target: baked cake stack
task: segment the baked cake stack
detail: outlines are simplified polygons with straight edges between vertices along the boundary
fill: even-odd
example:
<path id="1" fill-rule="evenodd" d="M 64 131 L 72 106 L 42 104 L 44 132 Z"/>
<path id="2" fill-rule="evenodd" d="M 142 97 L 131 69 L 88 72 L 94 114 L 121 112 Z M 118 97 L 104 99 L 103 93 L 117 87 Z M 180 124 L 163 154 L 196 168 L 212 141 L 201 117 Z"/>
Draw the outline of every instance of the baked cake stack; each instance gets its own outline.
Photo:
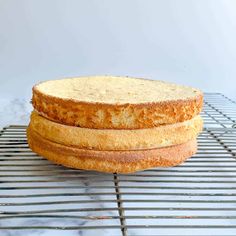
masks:
<path id="1" fill-rule="evenodd" d="M 31 115 L 31 120 L 27 132 L 28 142 L 31 149 L 40 155 L 58 164 L 74 168 L 107 172 L 128 173 L 155 167 L 168 167 L 180 164 L 195 153 L 197 149 L 197 136 L 202 129 L 202 120 L 199 114 L 202 108 L 203 98 L 201 91 L 193 88 L 164 82 L 124 77 L 99 76 L 66 79 L 43 82 L 33 87 L 33 97 L 32 101 L 34 109 Z"/>

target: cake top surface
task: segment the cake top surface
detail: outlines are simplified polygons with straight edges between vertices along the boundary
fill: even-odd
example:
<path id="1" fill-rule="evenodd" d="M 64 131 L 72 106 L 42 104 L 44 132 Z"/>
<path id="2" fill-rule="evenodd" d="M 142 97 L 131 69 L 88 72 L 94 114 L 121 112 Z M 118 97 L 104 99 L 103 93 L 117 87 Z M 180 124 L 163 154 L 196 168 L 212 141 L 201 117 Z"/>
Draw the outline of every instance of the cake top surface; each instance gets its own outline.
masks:
<path id="1" fill-rule="evenodd" d="M 201 94 L 200 90 L 194 88 L 156 80 L 137 79 L 129 77 L 107 76 L 90 76 L 88 77 L 81 77 L 47 81 L 40 83 L 33 88 L 36 90 L 47 95 L 64 99 L 72 99 L 78 101 L 94 103 L 119 104 L 124 104 L 129 103 L 131 104 L 148 103 L 181 100 L 192 99 Z"/>

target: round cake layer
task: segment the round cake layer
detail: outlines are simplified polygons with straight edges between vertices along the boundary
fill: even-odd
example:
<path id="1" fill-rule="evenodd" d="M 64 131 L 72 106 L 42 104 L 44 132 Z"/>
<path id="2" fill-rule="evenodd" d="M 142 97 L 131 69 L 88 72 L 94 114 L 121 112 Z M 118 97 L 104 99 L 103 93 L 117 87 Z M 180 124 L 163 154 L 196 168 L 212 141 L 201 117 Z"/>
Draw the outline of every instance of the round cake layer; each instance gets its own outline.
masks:
<path id="1" fill-rule="evenodd" d="M 94 76 L 92 77 L 83 77 L 66 79 L 43 82 L 33 87 L 33 97 L 32 102 L 35 109 L 43 116 L 49 119 L 63 124 L 88 128 L 109 129 L 135 129 L 155 127 L 162 125 L 176 123 L 191 119 L 201 112 L 203 101 L 203 95 L 200 91 L 190 87 L 182 86 L 164 82 L 125 77 L 103 76 Z"/>
<path id="2" fill-rule="evenodd" d="M 104 151 L 81 149 L 58 144 L 45 139 L 30 128 L 27 129 L 27 137 L 30 148 L 35 152 L 51 161 L 68 167 L 89 170 L 114 173 L 129 173 L 155 167 L 168 167 L 178 165 L 185 161 L 185 160 L 197 152 L 197 144 L 196 139 L 191 140 L 186 143 L 174 146 L 156 149 L 127 151 Z"/>
<path id="3" fill-rule="evenodd" d="M 60 124 L 49 120 L 37 114 L 34 110 L 31 115 L 30 127 L 44 138 L 57 143 L 80 148 L 102 150 L 132 150 L 156 148 L 180 144 L 196 138 L 199 133 L 202 129 L 202 117 L 197 116 L 190 120 L 175 124 L 145 129 L 124 130 L 108 129 L 93 129 L 70 126 Z"/>

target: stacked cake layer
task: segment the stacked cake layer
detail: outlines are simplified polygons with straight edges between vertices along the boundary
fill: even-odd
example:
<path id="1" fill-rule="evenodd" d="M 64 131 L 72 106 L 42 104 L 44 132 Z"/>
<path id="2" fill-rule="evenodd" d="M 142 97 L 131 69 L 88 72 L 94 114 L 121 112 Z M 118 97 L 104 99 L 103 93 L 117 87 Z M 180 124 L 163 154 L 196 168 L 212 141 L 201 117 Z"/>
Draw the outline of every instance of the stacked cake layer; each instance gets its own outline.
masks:
<path id="1" fill-rule="evenodd" d="M 196 152 L 197 148 L 196 141 L 197 136 L 202 129 L 202 120 L 199 114 L 202 108 L 203 97 L 200 91 L 189 87 L 176 85 L 164 82 L 124 77 L 95 76 L 93 77 L 83 77 L 43 82 L 33 87 L 33 101 L 34 110 L 31 116 L 31 121 L 27 131 L 28 141 L 32 150 L 52 161 L 69 167 L 109 172 L 127 173 L 159 166 L 165 167 L 177 165 L 181 163 Z"/>

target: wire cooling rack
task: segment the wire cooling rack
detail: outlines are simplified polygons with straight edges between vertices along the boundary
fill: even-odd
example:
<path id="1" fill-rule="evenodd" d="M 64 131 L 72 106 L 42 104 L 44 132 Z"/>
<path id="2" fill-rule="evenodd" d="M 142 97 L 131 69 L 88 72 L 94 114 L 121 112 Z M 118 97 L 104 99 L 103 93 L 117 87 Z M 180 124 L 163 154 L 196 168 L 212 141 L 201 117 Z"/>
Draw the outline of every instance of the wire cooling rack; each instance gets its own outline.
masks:
<path id="1" fill-rule="evenodd" d="M 182 165 L 171 168 L 156 168 L 133 174 L 124 175 L 116 174 L 106 174 L 65 168 L 53 164 L 31 152 L 27 144 L 25 126 L 13 126 L 5 127 L 0 133 L 0 235 L 51 235 L 119 235 L 236 235 L 236 131 L 235 127 L 236 119 L 236 103 L 220 94 L 205 94 L 205 103 L 202 115 L 205 121 L 205 128 L 198 139 L 199 148 L 198 153 Z"/>

